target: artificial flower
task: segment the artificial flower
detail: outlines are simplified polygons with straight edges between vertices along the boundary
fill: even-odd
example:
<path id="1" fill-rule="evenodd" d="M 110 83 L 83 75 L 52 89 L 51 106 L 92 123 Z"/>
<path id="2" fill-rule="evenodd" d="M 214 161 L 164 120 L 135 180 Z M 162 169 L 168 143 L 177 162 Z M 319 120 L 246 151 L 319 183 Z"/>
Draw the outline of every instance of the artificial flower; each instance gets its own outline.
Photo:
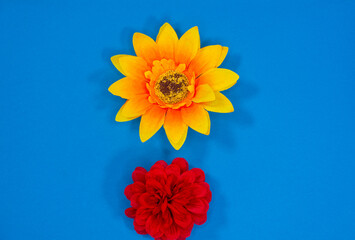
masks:
<path id="1" fill-rule="evenodd" d="M 206 222 L 207 218 L 207 213 L 212 196 L 209 185 L 205 181 L 205 177 L 204 173 L 201 169 L 195 168 L 188 170 L 188 164 L 186 160 L 182 158 L 175 158 L 169 166 L 165 161 L 159 161 L 154 164 L 148 172 L 143 167 L 137 167 L 132 175 L 134 183 L 126 187 L 125 192 L 126 197 L 131 201 L 131 207 L 125 210 L 126 216 L 134 219 L 134 227 L 137 233 L 142 234 L 148 234 L 156 240 L 184 240 L 190 236 L 194 224 L 200 225 Z"/>
<path id="2" fill-rule="evenodd" d="M 210 131 L 210 120 L 208 111 L 223 113 L 233 112 L 233 104 L 220 92 L 233 86 L 237 81 L 239 76 L 231 70 L 218 68 L 225 58 L 229 48 L 218 45 L 213 45 L 200 48 L 200 39 L 198 28 L 194 27 L 189 30 L 179 39 L 172 26 L 166 23 L 161 27 L 155 42 L 149 36 L 136 32 L 133 36 L 133 46 L 137 56 L 123 55 L 116 55 L 111 58 L 112 63 L 125 77 L 112 84 L 109 88 L 110 92 L 127 100 L 116 115 L 116 121 L 122 122 L 141 117 L 139 132 L 141 141 L 145 142 L 150 138 L 163 126 L 170 142 L 175 149 L 180 149 L 186 139 L 188 127 L 202 134 L 209 135 Z"/>

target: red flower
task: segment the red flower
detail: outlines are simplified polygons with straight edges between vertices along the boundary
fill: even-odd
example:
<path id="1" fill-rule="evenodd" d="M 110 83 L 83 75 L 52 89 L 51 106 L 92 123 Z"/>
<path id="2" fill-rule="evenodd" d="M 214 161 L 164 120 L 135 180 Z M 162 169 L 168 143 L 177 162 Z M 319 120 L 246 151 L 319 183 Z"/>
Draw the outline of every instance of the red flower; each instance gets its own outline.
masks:
<path id="1" fill-rule="evenodd" d="M 175 158 L 170 166 L 162 160 L 155 163 L 148 172 L 143 167 L 137 167 L 132 175 L 134 183 L 126 187 L 125 192 L 126 197 L 131 201 L 131 207 L 125 210 L 125 214 L 129 217 L 134 219 L 134 227 L 137 233 L 142 234 L 148 234 L 157 240 L 184 240 L 189 237 L 194 224 L 201 225 L 207 221 L 207 213 L 212 196 L 209 186 L 205 181 L 205 177 L 204 173 L 201 169 L 195 168 L 188 171 L 188 164 L 186 160 L 182 158 Z"/>

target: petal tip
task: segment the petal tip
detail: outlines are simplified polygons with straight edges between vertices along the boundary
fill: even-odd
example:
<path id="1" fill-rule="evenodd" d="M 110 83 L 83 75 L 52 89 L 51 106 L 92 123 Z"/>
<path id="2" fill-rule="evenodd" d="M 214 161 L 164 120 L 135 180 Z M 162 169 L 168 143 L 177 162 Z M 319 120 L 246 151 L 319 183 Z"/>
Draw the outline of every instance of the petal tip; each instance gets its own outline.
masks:
<path id="1" fill-rule="evenodd" d="M 178 150 L 182 149 L 180 148 L 184 145 L 187 135 L 188 129 L 187 125 L 183 135 L 180 140 L 176 142 L 172 141 L 172 140 L 169 136 L 168 139 L 173 148 L 178 151 Z M 165 130 L 166 132 L 166 129 Z"/>
<path id="2" fill-rule="evenodd" d="M 179 145 L 172 144 L 173 148 L 177 151 L 181 149 L 180 148 L 183 146 L 181 145 L 182 146 Z"/>
<path id="3" fill-rule="evenodd" d="M 130 119 L 125 117 L 120 114 L 117 114 L 115 118 L 115 121 L 120 122 L 126 122 L 132 120 Z"/>
<path id="4" fill-rule="evenodd" d="M 135 32 L 133 35 L 133 41 L 138 38 L 146 36 L 144 34 L 139 32 Z"/>
<path id="5" fill-rule="evenodd" d="M 145 139 L 140 136 L 140 139 L 142 143 L 144 143 L 148 140 L 150 139 L 145 138 L 147 139 Z"/>
<path id="6" fill-rule="evenodd" d="M 198 39 L 200 42 L 200 37 L 199 30 L 198 26 L 196 26 L 192 27 L 189 31 L 191 31 Z"/>
<path id="7" fill-rule="evenodd" d="M 221 65 L 226 57 L 229 50 L 229 48 L 224 46 L 222 46 L 221 56 L 220 57 L 217 64 L 217 67 Z"/>
<path id="8" fill-rule="evenodd" d="M 108 91 L 112 94 L 113 94 L 112 89 L 112 84 L 108 89 Z"/>
<path id="9" fill-rule="evenodd" d="M 236 76 L 236 81 L 239 80 L 239 75 L 236 73 L 235 72 Z"/>
<path id="10" fill-rule="evenodd" d="M 139 132 L 139 136 L 142 143 L 143 143 L 149 140 L 152 136 L 147 136 L 143 135 L 141 129 Z"/>
<path id="11" fill-rule="evenodd" d="M 172 27 L 171 24 L 170 24 L 167 22 L 165 22 L 161 27 L 161 28 L 166 27 Z"/>
<path id="12" fill-rule="evenodd" d="M 230 101 L 230 106 L 229 107 L 225 113 L 230 113 L 234 112 L 234 107 L 232 103 Z"/>

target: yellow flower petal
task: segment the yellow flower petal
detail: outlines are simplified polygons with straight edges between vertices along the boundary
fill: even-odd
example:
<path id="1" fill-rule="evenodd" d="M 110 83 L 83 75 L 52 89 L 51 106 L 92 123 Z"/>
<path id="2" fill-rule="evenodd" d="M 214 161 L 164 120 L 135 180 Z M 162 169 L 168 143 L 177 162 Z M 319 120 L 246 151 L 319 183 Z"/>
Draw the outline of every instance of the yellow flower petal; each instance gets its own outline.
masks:
<path id="1" fill-rule="evenodd" d="M 166 109 L 164 109 L 156 105 L 155 105 L 150 109 L 146 112 L 146 113 L 142 115 L 140 125 L 139 131 L 140 137 L 142 142 L 144 142 L 151 138 L 163 125 L 165 117 L 166 111 Z"/>
<path id="2" fill-rule="evenodd" d="M 148 71 L 149 69 L 147 64 L 145 60 L 139 57 L 133 56 L 122 56 L 118 58 L 119 65 L 122 70 L 121 72 L 126 76 L 129 77 L 136 79 L 145 79 L 144 72 Z"/>
<path id="3" fill-rule="evenodd" d="M 175 59 L 178 64 L 180 63 L 184 63 L 187 65 L 189 64 L 191 60 L 195 57 L 197 53 L 200 48 L 200 38 L 199 34 L 198 29 L 197 27 L 194 27 L 189 30 L 178 40 L 177 45 L 175 56 Z"/>
<path id="4" fill-rule="evenodd" d="M 151 63 L 155 60 L 156 60 L 160 59 L 158 47 L 156 43 L 153 39 L 146 35 L 141 33 L 135 33 L 133 36 L 133 45 L 137 56 L 143 58 L 147 63 Z"/>
<path id="5" fill-rule="evenodd" d="M 130 121 L 134 119 L 139 117 L 140 116 L 132 117 L 126 117 L 122 115 L 122 111 L 124 108 L 127 102 L 126 100 L 126 103 L 122 105 L 122 106 L 116 115 L 116 119 L 114 119 L 118 122 L 125 122 Z"/>
<path id="6" fill-rule="evenodd" d="M 228 47 L 222 47 L 222 51 L 218 62 L 216 67 L 220 66 L 224 60 L 228 52 Z"/>
<path id="7" fill-rule="evenodd" d="M 161 27 L 156 39 L 161 58 L 170 59 L 174 59 L 174 55 L 176 46 L 178 39 L 176 32 L 174 30 L 169 23 L 166 23 Z"/>
<path id="8" fill-rule="evenodd" d="M 225 97 L 222 93 L 218 92 L 215 92 L 216 99 L 215 101 L 203 103 L 204 107 L 207 111 L 223 113 L 229 113 L 234 111 L 233 105 L 232 104 L 227 97 Z"/>
<path id="9" fill-rule="evenodd" d="M 126 99 L 130 99 L 142 94 L 147 94 L 148 92 L 145 81 L 141 80 L 137 80 L 127 77 L 117 81 L 110 86 L 108 90 L 114 95 L 119 96 Z"/>
<path id="10" fill-rule="evenodd" d="M 222 52 L 222 46 L 218 45 L 211 45 L 213 46 L 208 46 L 200 49 L 194 59 L 192 60 L 189 68 L 193 70 L 196 76 L 198 76 L 203 73 L 212 68 L 215 68 L 219 62 Z"/>
<path id="11" fill-rule="evenodd" d="M 128 121 L 132 119 L 136 118 L 144 114 L 148 109 L 152 107 L 152 105 L 148 100 L 148 95 L 140 95 L 136 97 L 128 100 L 127 100 L 125 104 L 123 105 L 119 111 L 116 116 L 116 121 Z"/>
<path id="12" fill-rule="evenodd" d="M 122 57 L 126 57 L 131 55 L 121 54 L 120 55 L 116 55 L 111 57 L 111 60 L 114 66 L 124 75 L 126 74 L 124 73 L 122 68 L 119 62 L 119 59 Z"/>
<path id="13" fill-rule="evenodd" d="M 186 138 L 187 134 L 187 126 L 182 119 L 181 113 L 180 110 L 168 109 L 165 119 L 164 126 L 165 131 L 168 138 L 173 147 L 177 150 L 180 149 L 184 142 Z"/>
<path id="14" fill-rule="evenodd" d="M 118 122 L 124 122 L 132 120 L 139 117 L 140 116 L 132 117 L 126 117 L 122 115 L 122 110 L 124 109 L 126 102 L 120 109 L 117 114 L 115 120 Z"/>
<path id="15" fill-rule="evenodd" d="M 237 74 L 230 70 L 221 68 L 214 68 L 209 70 L 200 76 L 198 79 L 199 84 L 209 84 L 212 88 L 213 90 L 218 91 L 222 91 L 227 89 L 233 86 L 237 81 L 239 77 Z"/>
<path id="16" fill-rule="evenodd" d="M 190 107 L 184 108 L 181 109 L 181 112 L 183 120 L 186 124 L 194 130 L 200 133 L 208 135 L 210 131 L 210 120 L 208 112 L 205 110 L 203 106 L 199 104 L 193 103 Z"/>
<path id="17" fill-rule="evenodd" d="M 207 84 L 202 84 L 197 86 L 196 91 L 195 97 L 192 100 L 192 101 L 197 103 L 204 102 L 214 101 L 215 99 L 215 94 L 212 88 Z"/>
<path id="18" fill-rule="evenodd" d="M 175 150 L 179 150 L 183 145 L 186 139 L 188 131 L 188 127 L 186 125 L 186 129 L 185 127 L 184 132 L 182 136 L 178 142 L 177 143 L 173 143 L 168 137 L 169 142 L 171 143 Z"/>

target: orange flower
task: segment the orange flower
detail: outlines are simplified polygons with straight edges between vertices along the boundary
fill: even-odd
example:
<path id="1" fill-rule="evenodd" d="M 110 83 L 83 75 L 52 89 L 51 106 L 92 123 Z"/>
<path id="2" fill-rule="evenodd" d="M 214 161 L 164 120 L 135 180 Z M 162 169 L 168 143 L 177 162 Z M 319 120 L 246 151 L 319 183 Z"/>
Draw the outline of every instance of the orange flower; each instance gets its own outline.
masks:
<path id="1" fill-rule="evenodd" d="M 161 27 L 155 42 L 150 36 L 139 33 L 135 33 L 133 37 L 133 45 L 137 56 L 123 55 L 116 55 L 111 58 L 112 63 L 125 77 L 111 85 L 108 90 L 113 94 L 128 100 L 117 113 L 116 121 L 121 122 L 132 120 L 141 116 L 139 133 L 142 142 L 148 141 L 163 125 L 170 143 L 176 150 L 180 149 L 186 139 L 188 127 L 202 134 L 209 135 L 210 131 L 210 120 L 208 111 L 224 113 L 232 112 L 234 110 L 230 101 L 220 92 L 233 86 L 237 81 L 239 76 L 231 70 L 218 68 L 226 56 L 229 48 L 216 45 L 200 48 L 200 40 L 198 28 L 194 27 L 189 30 L 179 39 L 170 24 L 166 23 Z"/>

